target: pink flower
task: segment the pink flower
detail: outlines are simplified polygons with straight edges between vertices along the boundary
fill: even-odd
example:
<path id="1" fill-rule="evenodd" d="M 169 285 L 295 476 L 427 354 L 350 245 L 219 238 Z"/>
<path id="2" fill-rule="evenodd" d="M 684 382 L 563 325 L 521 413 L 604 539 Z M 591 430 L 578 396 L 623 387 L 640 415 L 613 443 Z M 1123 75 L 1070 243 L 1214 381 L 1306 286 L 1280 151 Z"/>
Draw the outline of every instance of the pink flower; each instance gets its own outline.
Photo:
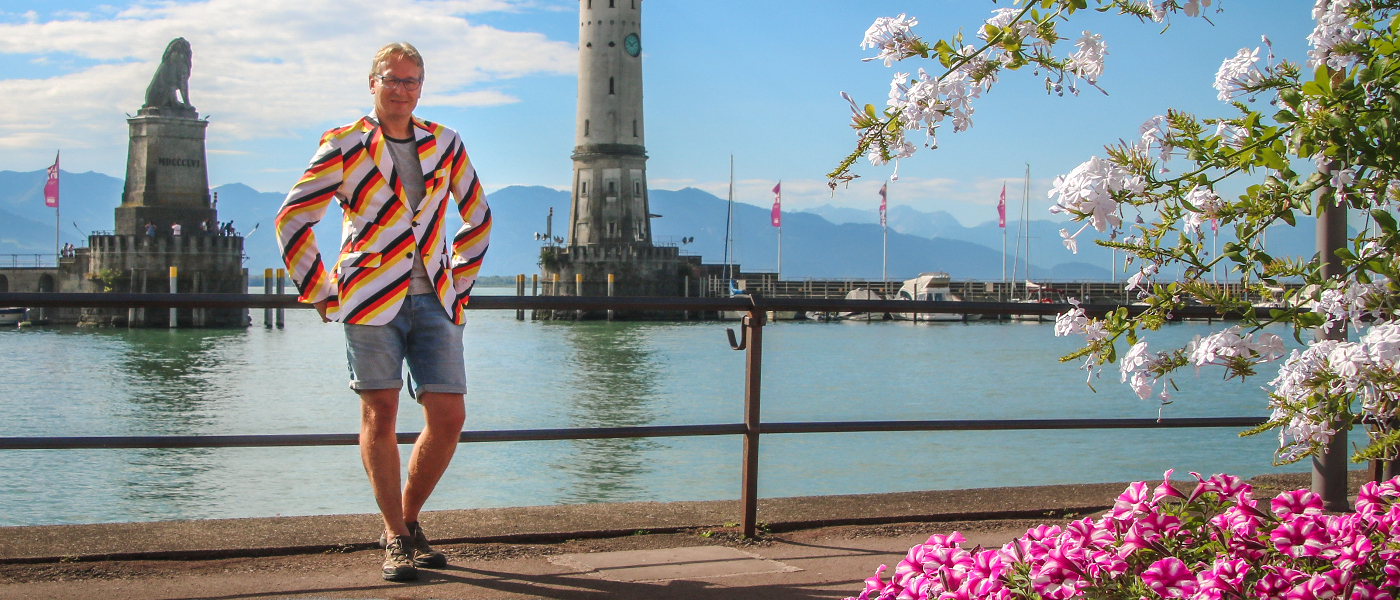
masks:
<path id="1" fill-rule="evenodd" d="M 1285 520 L 1292 516 L 1299 515 L 1313 515 L 1322 514 L 1324 508 L 1319 495 L 1307 490 L 1300 489 L 1280 494 L 1271 501 L 1271 507 L 1273 511 L 1280 519 Z"/>
<path id="2" fill-rule="evenodd" d="M 1344 575 L 1340 570 L 1334 570 L 1324 573 L 1318 573 L 1313 575 L 1290 593 L 1288 597 L 1299 600 L 1331 600 L 1338 597 L 1346 587 L 1342 582 Z"/>
<path id="3" fill-rule="evenodd" d="M 1074 540 L 1079 545 L 1083 547 L 1104 548 L 1110 545 L 1116 541 L 1115 537 L 1112 532 L 1105 528 L 1103 522 L 1095 522 L 1088 518 L 1070 523 L 1066 526 L 1064 533 Z"/>
<path id="4" fill-rule="evenodd" d="M 1175 469 L 1168 469 L 1163 476 L 1163 482 L 1157 486 L 1153 494 L 1152 503 L 1156 504 L 1164 498 L 1171 497 L 1183 500 L 1189 500 L 1186 496 L 1172 486 L 1169 478 Z"/>
<path id="5" fill-rule="evenodd" d="M 1089 557 L 1090 561 L 1086 569 L 1091 578 L 1099 579 L 1105 577 L 1114 578 L 1128 571 L 1128 563 L 1117 554 L 1108 550 L 1100 550 L 1090 553 Z"/>
<path id="6" fill-rule="evenodd" d="M 1361 582 L 1356 582 L 1354 588 L 1349 596 L 1350 600 L 1394 600 L 1394 596 L 1388 591 L 1383 590 L 1363 581 Z"/>
<path id="7" fill-rule="evenodd" d="M 1229 532 L 1237 536 L 1253 538 L 1257 535 L 1261 519 L 1250 513 L 1258 511 L 1249 511 L 1237 505 L 1229 508 L 1209 520 L 1210 524 L 1218 528 Z"/>
<path id="8" fill-rule="evenodd" d="M 1193 493 L 1193 498 L 1205 492 L 1212 492 L 1218 494 L 1223 501 L 1227 499 L 1237 501 L 1243 498 L 1248 498 L 1253 488 L 1238 477 L 1225 474 L 1216 474 L 1203 481 L 1198 473 L 1190 473 L 1199 481 L 1197 491 Z"/>
<path id="9" fill-rule="evenodd" d="M 1305 574 L 1288 568 L 1271 565 L 1265 565 L 1264 574 L 1253 586 L 1254 597 L 1260 600 L 1283 600 L 1294 587 L 1295 583 L 1306 578 Z"/>
<path id="10" fill-rule="evenodd" d="M 1176 598 L 1187 599 L 1195 594 L 1198 586 L 1195 577 L 1187 567 L 1183 561 L 1174 557 L 1166 557 L 1155 562 L 1144 571 L 1141 576 L 1144 583 L 1147 587 L 1163 599 Z"/>
<path id="11" fill-rule="evenodd" d="M 1143 482 L 1134 482 L 1117 498 L 1111 514 L 1112 518 L 1119 521 L 1130 520 L 1137 512 L 1146 512 L 1150 504 L 1147 484 Z"/>
<path id="12" fill-rule="evenodd" d="M 881 564 L 877 570 L 875 575 L 865 580 L 865 589 L 857 598 L 857 600 L 874 600 L 882 597 L 887 592 L 897 593 L 899 591 L 894 584 L 893 578 L 888 582 L 881 581 L 881 575 L 888 565 Z"/>
<path id="13" fill-rule="evenodd" d="M 1321 556 L 1323 552 L 1329 545 L 1325 537 L 1325 531 L 1310 519 L 1300 518 L 1289 522 L 1281 523 L 1271 534 L 1270 538 L 1277 550 L 1294 558 L 1314 557 Z"/>
<path id="14" fill-rule="evenodd" d="M 1394 501 L 1400 497 L 1400 477 L 1380 484 L 1369 482 L 1363 485 L 1359 492 L 1356 504 L 1356 512 L 1364 516 L 1373 516 L 1385 512 Z"/>
<path id="15" fill-rule="evenodd" d="M 956 546 L 967 540 L 958 532 L 956 531 L 948 535 L 943 535 L 935 534 L 929 537 L 925 544 L 929 546 Z"/>

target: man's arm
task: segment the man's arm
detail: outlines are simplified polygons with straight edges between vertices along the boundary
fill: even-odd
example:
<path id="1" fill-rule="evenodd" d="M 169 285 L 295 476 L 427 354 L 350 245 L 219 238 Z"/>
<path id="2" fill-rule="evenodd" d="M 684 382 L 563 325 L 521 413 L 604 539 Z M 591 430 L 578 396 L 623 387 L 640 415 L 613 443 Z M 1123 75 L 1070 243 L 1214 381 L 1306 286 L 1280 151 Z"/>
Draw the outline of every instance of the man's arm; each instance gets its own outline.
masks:
<path id="1" fill-rule="evenodd" d="M 459 137 L 453 145 L 449 174 L 452 193 L 457 202 L 459 211 L 464 223 L 453 238 L 451 271 L 455 292 L 462 298 L 468 296 L 477 278 L 488 244 L 491 225 L 491 214 L 477 174 L 468 157 Z"/>
<path id="2" fill-rule="evenodd" d="M 340 150 L 328 136 L 324 136 L 322 142 L 305 173 L 288 195 L 275 219 L 275 231 L 283 259 L 288 268 L 291 279 L 300 293 L 299 301 L 314 304 L 325 320 L 327 305 L 336 300 L 336 292 L 321 258 L 312 228 L 320 221 L 343 181 L 342 158 Z"/>

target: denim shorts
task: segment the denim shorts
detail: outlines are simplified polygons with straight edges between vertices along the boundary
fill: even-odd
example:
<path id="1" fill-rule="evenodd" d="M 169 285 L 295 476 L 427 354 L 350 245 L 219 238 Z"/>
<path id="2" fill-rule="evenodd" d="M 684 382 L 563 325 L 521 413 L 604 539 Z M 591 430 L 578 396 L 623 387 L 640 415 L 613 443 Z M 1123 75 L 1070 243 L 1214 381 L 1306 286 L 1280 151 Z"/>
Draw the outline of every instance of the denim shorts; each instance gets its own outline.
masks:
<path id="1" fill-rule="evenodd" d="M 382 326 L 345 324 L 351 390 L 400 389 L 403 384 L 401 367 L 406 360 L 420 400 L 422 392 L 466 394 L 463 342 L 463 326 L 452 321 L 434 294 L 407 295 L 396 316 L 388 323 Z"/>

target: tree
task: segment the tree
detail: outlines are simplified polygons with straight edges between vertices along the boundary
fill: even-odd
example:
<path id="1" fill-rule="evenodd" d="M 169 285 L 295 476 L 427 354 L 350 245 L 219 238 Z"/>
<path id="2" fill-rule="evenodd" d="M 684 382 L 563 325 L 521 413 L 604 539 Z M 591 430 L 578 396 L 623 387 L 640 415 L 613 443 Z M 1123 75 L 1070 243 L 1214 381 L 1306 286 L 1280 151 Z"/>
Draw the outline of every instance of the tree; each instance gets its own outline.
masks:
<path id="1" fill-rule="evenodd" d="M 1279 464 L 1319 455 L 1336 433 L 1364 423 L 1370 439 L 1352 460 L 1400 458 L 1400 322 L 1397 304 L 1400 236 L 1394 215 L 1400 190 L 1400 2 L 1381 0 L 1317 0 L 1311 13 L 1316 23 L 1306 64 L 1275 60 L 1268 39 L 1223 61 L 1213 85 L 1234 114 L 1207 119 L 1173 110 L 1145 121 L 1139 139 L 1105 147 L 1105 157 L 1093 157 L 1053 183 L 1054 211 L 1085 222 L 1077 233 L 1062 232 L 1066 246 L 1076 250 L 1076 237 L 1089 226 L 1109 236 L 1094 243 L 1124 251 L 1132 289 L 1148 307 L 1134 316 L 1125 307 L 1102 318 L 1089 318 L 1079 306 L 1058 317 L 1056 335 L 1083 335 L 1086 345 L 1063 360 L 1081 359 L 1091 377 L 1106 364 L 1118 362 L 1121 378 L 1142 398 L 1169 400 L 1170 374 L 1183 367 L 1221 366 L 1230 378 L 1256 375 L 1260 364 L 1284 358 L 1282 338 L 1259 330 L 1272 323 L 1288 323 L 1299 341 L 1312 329 L 1322 334 L 1284 360 L 1270 386 L 1271 421 L 1247 434 L 1280 429 Z M 972 100 L 987 92 L 1003 70 L 1045 71 L 1047 92 L 1078 94 L 1084 85 L 1095 87 L 1103 69 L 1104 41 L 1086 31 L 1066 58 L 1055 57 L 1057 26 L 1088 6 L 1088 0 L 1025 0 L 994 10 L 971 45 L 960 36 L 929 43 L 911 32 L 917 21 L 904 15 L 876 20 L 863 41 L 885 65 L 916 58 L 939 63 L 942 75 L 895 73 L 885 110 L 850 100 L 858 139 L 855 150 L 828 175 L 832 187 L 855 177 L 849 170 L 862 155 L 875 165 L 913 156 L 918 149 L 906 136 L 923 130 L 927 148 L 937 148 L 937 130 L 951 121 L 954 133 L 971 128 Z M 1345 216 L 1347 209 L 1366 216 L 1360 233 L 1334 252 L 1303 259 L 1274 258 L 1264 251 L 1260 238 L 1266 227 L 1280 223 L 1295 226 L 1297 214 Z M 1168 321 L 1172 313 L 1193 300 L 1243 317 L 1240 323 L 1176 349 L 1149 351 L 1146 336 Z M 1202 17 L 1211 0 L 1097 0 L 1095 9 L 1162 23 L 1177 15 Z M 1222 265 L 1249 290 L 1266 298 L 1287 281 L 1302 281 L 1303 287 L 1282 292 L 1277 306 L 1260 315 L 1245 297 L 1231 296 L 1203 277 Z M 1205 223 L 1232 228 L 1237 239 L 1212 256 L 1201 231 Z M 1232 177 L 1259 181 L 1241 196 L 1223 199 L 1215 190 Z M 1183 266 L 1183 279 L 1165 284 L 1155 281 L 1170 266 Z M 1182 157 L 1190 167 L 1172 176 L 1166 166 L 1173 157 Z M 1124 208 L 1149 216 L 1124 223 Z M 1344 341 L 1348 325 L 1360 334 L 1357 341 Z"/>

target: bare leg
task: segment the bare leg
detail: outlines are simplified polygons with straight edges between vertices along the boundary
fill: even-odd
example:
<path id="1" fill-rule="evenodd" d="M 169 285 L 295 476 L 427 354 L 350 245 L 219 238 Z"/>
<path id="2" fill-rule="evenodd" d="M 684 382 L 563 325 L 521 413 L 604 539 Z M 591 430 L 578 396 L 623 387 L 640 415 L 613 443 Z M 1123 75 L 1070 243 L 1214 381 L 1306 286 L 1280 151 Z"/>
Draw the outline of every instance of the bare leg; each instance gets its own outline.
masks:
<path id="1" fill-rule="evenodd" d="M 400 462 L 395 431 L 399 389 L 367 390 L 360 392 L 362 412 L 360 438 L 361 456 L 389 536 L 408 535 L 400 493 Z"/>
<path id="2" fill-rule="evenodd" d="M 424 392 L 421 397 L 425 418 L 425 427 L 414 446 L 408 466 L 408 479 L 403 491 L 402 514 L 404 523 L 418 521 L 418 514 L 448 466 L 458 444 L 465 419 L 464 398 L 462 394 Z"/>

